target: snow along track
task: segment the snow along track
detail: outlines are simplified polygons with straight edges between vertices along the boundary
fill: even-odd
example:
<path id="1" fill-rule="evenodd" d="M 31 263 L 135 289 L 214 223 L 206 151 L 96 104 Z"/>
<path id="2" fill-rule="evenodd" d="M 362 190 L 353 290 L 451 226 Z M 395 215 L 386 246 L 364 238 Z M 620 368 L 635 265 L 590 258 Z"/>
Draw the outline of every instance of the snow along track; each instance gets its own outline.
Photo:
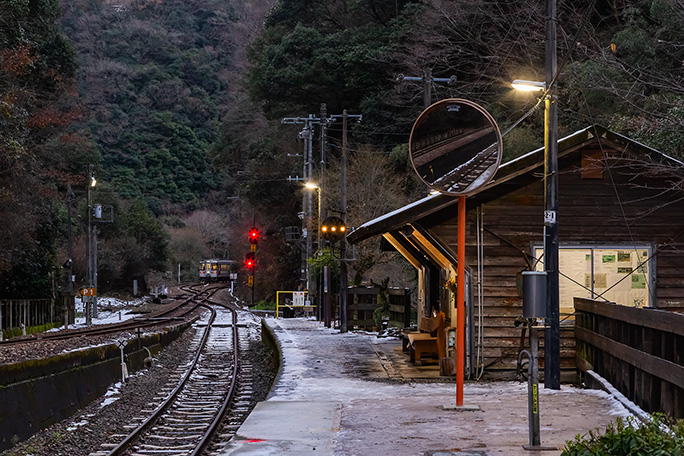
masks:
<path id="1" fill-rule="evenodd" d="M 146 411 L 149 415 L 145 417 L 133 418 L 129 427 L 132 431 L 126 436 L 111 436 L 118 439 L 119 443 L 101 445 L 110 451 L 92 452 L 91 456 L 117 456 L 121 455 L 144 456 L 194 456 L 200 454 L 208 444 L 230 404 L 237 384 L 239 347 L 236 310 L 216 305 L 205 305 L 212 312 L 206 320 L 207 313 L 197 325 L 201 328 L 192 344 L 196 347 L 194 358 L 184 365 L 184 371 L 178 373 L 177 384 L 168 385 L 158 405 L 152 404 L 153 410 Z M 225 323 L 224 318 L 229 318 L 230 323 Z"/>

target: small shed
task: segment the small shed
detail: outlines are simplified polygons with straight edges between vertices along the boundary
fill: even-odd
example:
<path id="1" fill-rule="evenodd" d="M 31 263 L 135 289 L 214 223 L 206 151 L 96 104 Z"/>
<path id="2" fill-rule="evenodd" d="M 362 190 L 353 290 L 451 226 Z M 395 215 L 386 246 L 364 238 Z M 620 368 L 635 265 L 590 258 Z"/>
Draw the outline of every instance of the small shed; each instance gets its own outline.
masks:
<path id="1" fill-rule="evenodd" d="M 558 145 L 559 183 L 559 247 L 562 379 L 569 380 L 575 375 L 574 297 L 604 300 L 628 306 L 684 310 L 684 180 L 684 164 L 649 147 L 599 126 L 591 126 L 560 140 Z M 492 181 L 466 198 L 466 251 L 467 367 L 471 377 L 510 378 L 515 376 L 518 353 L 526 342 L 516 321 L 522 314 L 522 300 L 518 291 L 520 273 L 524 270 L 543 270 L 544 152 L 541 148 L 501 165 Z M 399 251 L 418 271 L 418 319 L 436 310 L 444 311 L 449 322 L 455 322 L 454 292 L 450 281 L 456 274 L 457 222 L 457 198 L 438 194 L 429 196 L 355 228 L 347 237 L 352 244 L 376 236 L 382 236 L 385 244 Z"/>

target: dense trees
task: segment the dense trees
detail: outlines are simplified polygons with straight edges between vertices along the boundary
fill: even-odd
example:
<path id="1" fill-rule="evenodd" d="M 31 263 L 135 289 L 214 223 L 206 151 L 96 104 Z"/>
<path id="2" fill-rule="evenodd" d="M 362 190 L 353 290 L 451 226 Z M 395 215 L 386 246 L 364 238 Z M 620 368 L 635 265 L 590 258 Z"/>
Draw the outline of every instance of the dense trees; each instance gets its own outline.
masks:
<path id="1" fill-rule="evenodd" d="M 0 24 L 0 219 L 0 245 L 0 293 L 12 296 L 18 288 L 34 295 L 44 294 L 49 288 L 50 278 L 54 270 L 54 259 L 60 214 L 55 204 L 55 196 L 68 185 L 77 181 L 73 173 L 73 158 L 66 153 L 73 148 L 76 154 L 94 155 L 78 136 L 66 131 L 65 126 L 79 115 L 73 104 L 73 77 L 76 65 L 72 49 L 67 40 L 61 35 L 55 22 L 59 12 L 58 3 L 54 1 L 31 2 L 24 0 L 4 0 L 1 5 Z"/>
<path id="2" fill-rule="evenodd" d="M 82 66 L 80 82 L 87 114 L 83 124 L 89 131 L 102 152 L 102 169 L 107 179 L 116 185 L 120 194 L 126 198 L 141 197 L 160 215 L 166 201 L 190 208 L 200 207 L 200 198 L 219 188 L 219 180 L 212 170 L 207 152 L 218 136 L 219 116 L 226 109 L 230 82 L 224 72 L 231 64 L 232 41 L 228 33 L 233 14 L 232 7 L 222 2 L 177 1 L 158 2 L 138 1 L 114 5 L 107 3 L 78 1 L 65 4 L 64 29 L 74 41 Z"/>
<path id="3" fill-rule="evenodd" d="M 418 2 L 368 0 L 353 2 L 329 2 L 316 0 L 307 2 L 291 1 L 279 1 L 268 19 L 265 28 L 252 45 L 250 55 L 253 66 L 249 75 L 249 88 L 251 97 L 262 102 L 267 116 L 272 118 L 304 112 L 317 112 L 319 103 L 326 102 L 330 113 L 341 113 L 342 109 L 358 111 L 363 108 L 378 111 L 366 120 L 367 129 L 392 129 L 394 113 L 391 104 L 395 86 L 394 75 L 405 70 L 404 63 L 398 60 L 409 34 Z"/>
<path id="4" fill-rule="evenodd" d="M 422 93 L 421 83 L 407 83 L 400 94 L 393 93 L 393 78 L 399 73 L 420 76 L 429 68 L 435 77 L 457 77 L 456 87 L 435 87 L 435 97 L 458 96 L 480 103 L 493 114 L 504 130 L 537 102 L 513 93 L 509 85 L 514 78 L 544 80 L 544 3 L 485 0 L 462 2 L 435 0 L 420 3 L 400 2 L 393 8 L 383 2 L 307 2 L 308 8 L 293 0 L 282 0 L 271 16 L 252 50 L 254 64 L 250 77 L 251 95 L 264 102 L 267 114 L 277 116 L 290 109 L 312 108 L 314 99 L 326 99 L 330 105 L 341 99 L 345 108 L 363 110 L 373 133 L 393 128 L 395 133 L 409 129 Z M 681 131 L 682 53 L 682 28 L 684 8 L 677 0 L 633 1 L 596 0 L 577 2 L 559 2 L 558 29 L 560 127 L 562 135 L 597 121 L 635 136 L 669 153 L 678 155 L 677 131 Z M 506 137 L 508 158 L 531 149 L 541 141 L 539 117 L 532 117 Z M 369 143 L 392 143 L 390 138 L 374 134 Z M 385 17 L 370 14 L 375 8 L 385 13 Z"/>
<path id="5" fill-rule="evenodd" d="M 400 151 L 407 140 L 410 127 L 422 107 L 422 83 L 406 83 L 399 88 L 394 79 L 400 73 L 421 77 L 429 69 L 434 77 L 457 78 L 455 87 L 432 86 L 434 99 L 456 96 L 473 100 L 491 112 L 503 130 L 516 125 L 505 137 L 504 160 L 534 149 L 542 144 L 542 109 L 518 126 L 517 121 L 538 102 L 535 98 L 514 93 L 509 83 L 516 78 L 544 80 L 544 2 L 513 2 L 490 0 L 467 1 L 389 2 L 366 0 L 356 2 L 279 0 L 251 49 L 250 58 L 253 63 L 248 79 L 251 99 L 261 103 L 268 118 L 317 112 L 318 102 L 326 102 L 330 112 L 345 108 L 364 115 L 364 122 L 356 131 L 355 148 L 360 149 L 362 141 L 386 158 L 391 149 Z M 633 1 L 592 0 L 579 2 L 559 2 L 558 25 L 560 136 L 594 123 L 602 123 L 619 132 L 624 132 L 674 156 L 684 156 L 682 149 L 682 28 L 684 8 L 677 0 Z M 385 199 L 375 192 L 370 180 L 356 182 L 368 202 Z M 350 209 L 362 221 L 374 217 L 368 206 Z"/>
<path id="6" fill-rule="evenodd" d="M 616 14 L 616 24 L 610 34 L 590 36 L 588 42 L 582 48 L 585 58 L 567 66 L 567 84 L 563 93 L 574 115 L 586 122 L 590 121 L 602 123 L 626 135 L 639 140 L 661 151 L 684 159 L 684 45 L 684 4 L 675 0 L 655 0 L 642 2 L 625 2 Z"/>
<path id="7" fill-rule="evenodd" d="M 63 2 L 62 29 L 74 45 L 57 29 L 58 1 L 0 0 L 0 218 L 0 240 L 0 292 L 32 288 L 25 271 L 35 271 L 37 288 L 46 290 L 49 278 L 64 260 L 65 196 L 69 185 L 75 190 L 75 242 L 81 246 L 85 170 L 90 162 L 97 165 L 99 202 L 115 206 L 114 223 L 101 226 L 102 272 L 106 286 L 119 286 L 151 270 L 170 271 L 170 260 L 191 271 L 201 256 L 228 256 L 241 261 L 244 229 L 256 218 L 270 242 L 260 250 L 260 263 L 273 285 L 296 286 L 299 251 L 283 242 L 285 227 L 301 225 L 301 186 L 287 178 L 302 175 L 301 144 L 297 139 L 298 126 L 280 124 L 281 117 L 316 115 L 324 102 L 330 114 L 364 114 L 363 123 L 350 125 L 349 222 L 356 225 L 416 198 L 416 180 L 408 167 L 406 145 L 412 123 L 424 106 L 422 82 L 397 83 L 396 75 L 456 77 L 456 85 L 432 84 L 433 101 L 453 95 L 475 101 L 489 110 L 505 131 L 538 102 L 510 90 L 512 79 L 543 79 L 544 17 L 543 2 L 490 0 L 331 0 L 211 1 L 187 0 L 100 2 L 81 0 Z M 561 135 L 598 122 L 674 156 L 684 157 L 684 45 L 684 7 L 679 0 L 583 0 L 558 3 L 559 105 Z M 540 109 L 505 135 L 505 160 L 541 145 L 542 114 Z M 332 123 L 327 138 L 326 206 L 338 211 L 337 181 L 341 131 L 339 123 Z M 361 273 L 379 253 L 369 246 L 359 251 Z"/>

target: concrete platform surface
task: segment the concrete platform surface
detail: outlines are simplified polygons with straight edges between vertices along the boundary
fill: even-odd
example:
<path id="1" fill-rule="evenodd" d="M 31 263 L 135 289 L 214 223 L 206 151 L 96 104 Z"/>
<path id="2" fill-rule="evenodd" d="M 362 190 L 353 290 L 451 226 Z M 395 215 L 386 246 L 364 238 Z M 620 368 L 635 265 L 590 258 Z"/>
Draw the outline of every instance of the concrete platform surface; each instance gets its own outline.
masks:
<path id="1" fill-rule="evenodd" d="M 397 340 L 379 339 L 374 335 L 356 332 L 342 334 L 315 321 L 302 319 L 270 320 L 266 321 L 275 333 L 283 353 L 283 363 L 276 384 L 267 400 L 257 405 L 231 442 L 222 450 L 221 455 L 279 455 L 396 456 L 410 455 L 431 456 L 516 456 L 540 454 L 558 456 L 566 441 L 614 421 L 617 416 L 628 416 L 629 412 L 617 400 L 602 391 L 580 389 L 563 385 L 560 391 L 540 389 L 541 445 L 557 448 L 551 451 L 524 450 L 523 446 L 529 443 L 527 400 L 527 384 L 515 382 L 467 382 L 464 388 L 465 405 L 477 406 L 475 410 L 454 410 L 456 384 L 439 378 L 436 367 L 411 367 Z"/>

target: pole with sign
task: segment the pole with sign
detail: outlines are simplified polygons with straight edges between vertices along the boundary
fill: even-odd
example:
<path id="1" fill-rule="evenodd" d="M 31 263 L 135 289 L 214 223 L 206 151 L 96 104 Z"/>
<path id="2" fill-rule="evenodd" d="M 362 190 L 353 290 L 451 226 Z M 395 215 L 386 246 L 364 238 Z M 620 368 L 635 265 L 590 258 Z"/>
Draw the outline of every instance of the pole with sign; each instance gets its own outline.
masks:
<path id="1" fill-rule="evenodd" d="M 121 358 L 121 365 L 122 383 L 125 383 L 127 375 L 127 368 L 125 362 L 124 350 L 127 344 L 127 340 L 123 339 L 118 339 L 120 340 L 116 340 L 116 345 L 120 348 Z"/>
<path id="2" fill-rule="evenodd" d="M 85 297 L 92 297 L 96 296 L 96 288 L 94 287 L 88 287 L 81 289 L 81 295 Z"/>

